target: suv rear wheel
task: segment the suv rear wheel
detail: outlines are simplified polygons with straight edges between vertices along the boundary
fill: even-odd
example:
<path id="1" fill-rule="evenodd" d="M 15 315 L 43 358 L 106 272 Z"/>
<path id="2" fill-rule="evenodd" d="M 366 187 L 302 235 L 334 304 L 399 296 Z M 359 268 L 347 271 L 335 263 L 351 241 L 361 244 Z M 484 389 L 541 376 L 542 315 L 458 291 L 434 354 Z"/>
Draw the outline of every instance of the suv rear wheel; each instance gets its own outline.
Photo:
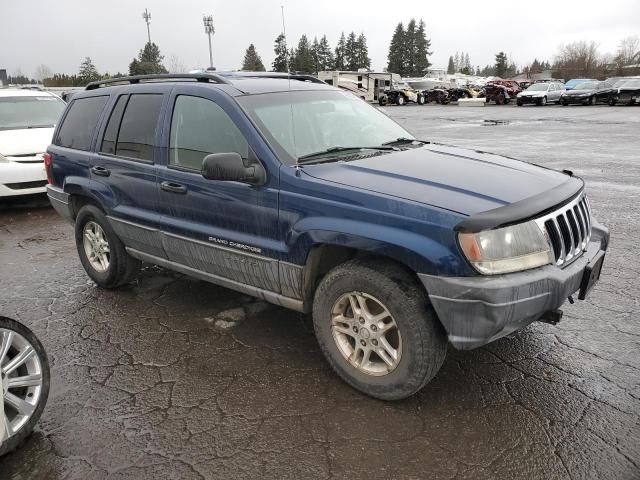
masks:
<path id="1" fill-rule="evenodd" d="M 335 268 L 325 276 L 315 293 L 313 312 L 314 329 L 321 348 L 328 362 L 338 375 L 353 387 L 370 396 L 385 400 L 398 400 L 414 394 L 433 378 L 443 363 L 446 353 L 446 337 L 422 287 L 406 272 L 399 266 L 390 262 L 374 263 L 363 260 L 352 260 Z"/>
<path id="2" fill-rule="evenodd" d="M 140 268 L 140 262 L 129 255 L 126 251 L 124 245 L 116 235 L 103 212 L 93 205 L 86 205 L 80 209 L 75 222 L 75 235 L 76 245 L 81 262 L 85 270 L 91 279 L 101 287 L 106 288 L 115 288 L 129 282 L 134 279 Z"/>

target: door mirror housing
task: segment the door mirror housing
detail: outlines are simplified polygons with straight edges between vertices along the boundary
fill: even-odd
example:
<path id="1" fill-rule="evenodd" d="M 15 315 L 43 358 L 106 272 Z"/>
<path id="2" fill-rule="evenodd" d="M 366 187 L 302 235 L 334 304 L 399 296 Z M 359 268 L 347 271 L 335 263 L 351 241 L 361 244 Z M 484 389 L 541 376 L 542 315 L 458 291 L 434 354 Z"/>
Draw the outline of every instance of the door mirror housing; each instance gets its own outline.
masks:
<path id="1" fill-rule="evenodd" d="M 203 177 L 210 180 L 227 181 L 234 181 L 253 184 L 257 185 L 264 184 L 266 180 L 266 174 L 264 169 L 260 163 L 256 161 L 251 166 L 246 166 L 241 156 L 235 152 L 217 153 L 207 155 L 203 160 L 201 173 Z"/>

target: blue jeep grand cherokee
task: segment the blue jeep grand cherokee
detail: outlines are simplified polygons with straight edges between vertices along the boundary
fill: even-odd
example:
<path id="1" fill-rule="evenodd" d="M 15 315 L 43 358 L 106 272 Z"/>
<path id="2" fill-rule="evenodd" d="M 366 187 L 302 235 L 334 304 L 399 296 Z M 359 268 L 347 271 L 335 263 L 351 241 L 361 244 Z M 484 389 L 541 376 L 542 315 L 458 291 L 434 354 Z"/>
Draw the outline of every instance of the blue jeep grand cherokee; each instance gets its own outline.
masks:
<path id="1" fill-rule="evenodd" d="M 443 362 L 448 342 L 460 350 L 481 346 L 538 320 L 558 321 L 562 302 L 577 291 L 582 299 L 598 279 L 609 232 L 593 219 L 582 181 L 568 172 L 562 173 L 499 156 L 420 141 L 377 109 L 357 98 L 310 77 L 273 74 L 231 73 L 126 78 L 89 85 L 86 91 L 73 97 L 56 131 L 45 161 L 49 178 L 48 195 L 57 211 L 75 224 L 76 247 L 87 274 L 101 287 L 114 288 L 133 280 L 143 260 L 303 312 L 312 312 L 316 335 L 328 362 L 343 379 L 359 390 L 382 399 L 399 399 L 413 394 L 433 378 Z"/>

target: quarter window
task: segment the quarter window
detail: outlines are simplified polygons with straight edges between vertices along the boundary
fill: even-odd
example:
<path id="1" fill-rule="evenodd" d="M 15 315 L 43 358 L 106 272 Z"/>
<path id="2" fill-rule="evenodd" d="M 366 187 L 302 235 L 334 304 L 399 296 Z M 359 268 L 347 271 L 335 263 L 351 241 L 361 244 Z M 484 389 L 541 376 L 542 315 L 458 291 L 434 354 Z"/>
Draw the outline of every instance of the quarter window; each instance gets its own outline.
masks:
<path id="1" fill-rule="evenodd" d="M 248 143 L 238 128 L 220 106 L 213 102 L 204 98 L 189 96 L 177 96 L 171 123 L 169 165 L 201 171 L 203 158 L 211 153 L 237 153 L 245 160 L 248 156 Z"/>
<path id="2" fill-rule="evenodd" d="M 130 96 L 123 115 L 116 141 L 115 155 L 147 161 L 151 161 L 153 157 L 153 149 L 155 141 L 155 133 L 162 102 L 162 94 L 135 94 Z M 105 135 L 112 132 L 105 132 Z"/>
<path id="3" fill-rule="evenodd" d="M 96 127 L 104 107 L 109 97 L 107 96 L 97 96 L 78 99 L 73 101 L 58 133 L 55 145 L 78 150 L 87 151 L 91 150 L 91 144 Z"/>

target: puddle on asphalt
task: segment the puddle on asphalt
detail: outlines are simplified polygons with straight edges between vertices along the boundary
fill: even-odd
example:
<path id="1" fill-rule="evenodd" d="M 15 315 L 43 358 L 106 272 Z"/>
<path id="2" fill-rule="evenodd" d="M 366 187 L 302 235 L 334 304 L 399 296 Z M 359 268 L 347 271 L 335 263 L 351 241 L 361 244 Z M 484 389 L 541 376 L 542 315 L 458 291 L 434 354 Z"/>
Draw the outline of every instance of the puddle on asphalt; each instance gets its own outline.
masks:
<path id="1" fill-rule="evenodd" d="M 482 125 L 485 126 L 495 126 L 508 125 L 512 122 L 509 120 L 494 120 L 484 119 Z"/>

